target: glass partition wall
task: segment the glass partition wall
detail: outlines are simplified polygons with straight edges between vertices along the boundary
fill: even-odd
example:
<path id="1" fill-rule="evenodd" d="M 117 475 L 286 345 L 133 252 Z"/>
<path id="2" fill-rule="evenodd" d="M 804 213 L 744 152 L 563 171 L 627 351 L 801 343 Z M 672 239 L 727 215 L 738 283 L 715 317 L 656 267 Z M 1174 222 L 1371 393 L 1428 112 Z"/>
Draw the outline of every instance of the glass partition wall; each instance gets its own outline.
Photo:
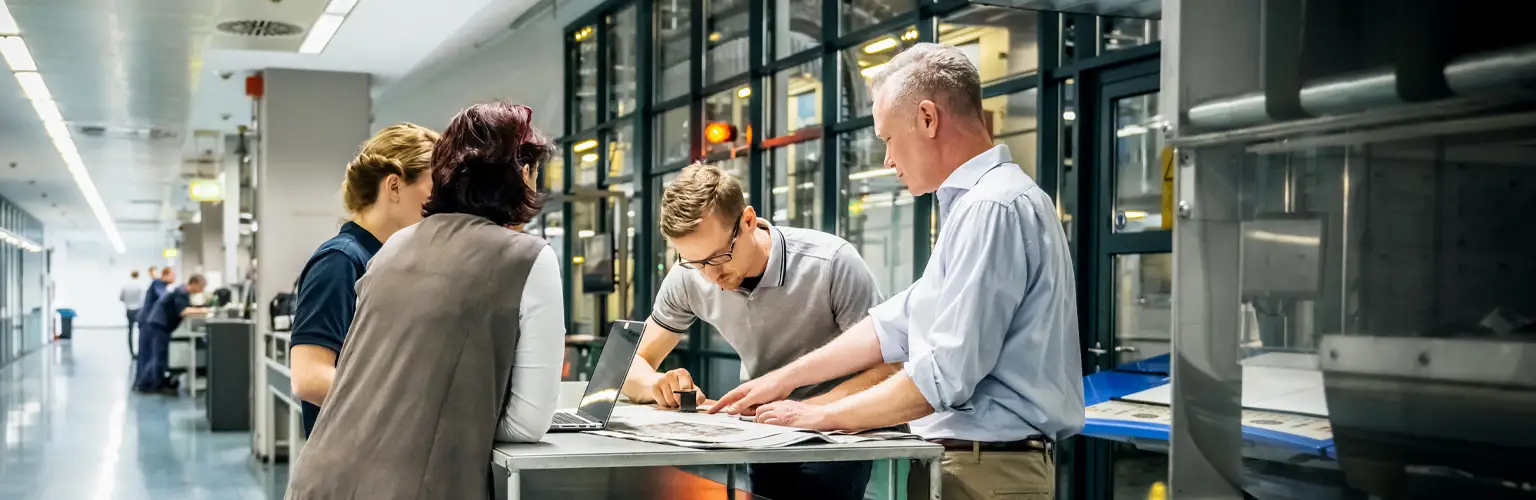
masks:
<path id="1" fill-rule="evenodd" d="M 902 50 L 925 40 L 955 45 L 974 61 L 982 77 L 985 116 L 996 143 L 1008 145 L 1014 161 L 1056 200 L 1076 255 L 1085 372 L 1090 373 L 1167 352 L 1171 240 L 1161 222 L 1160 134 L 1156 127 L 1158 21 L 1034 11 L 957 1 L 890 0 L 609 0 L 565 29 L 567 96 L 561 174 L 544 176 L 555 203 L 544 214 L 546 231 L 564 224 L 576 231 L 558 241 L 564 256 L 571 332 L 602 334 L 613 319 L 645 319 L 656 289 L 678 257 L 656 228 L 661 190 L 686 166 L 696 161 L 718 165 L 740 178 L 757 213 L 774 224 L 834 232 L 857 247 L 888 297 L 919 278 L 939 229 L 931 196 L 912 196 L 884 164 L 885 146 L 873 135 L 869 79 Z M 743 379 L 735 353 L 712 328 L 699 323 L 666 366 L 688 368 L 710 396 L 722 394 Z M 1077 439 L 1062 446 L 1063 498 L 1113 498 L 1112 449 Z"/>

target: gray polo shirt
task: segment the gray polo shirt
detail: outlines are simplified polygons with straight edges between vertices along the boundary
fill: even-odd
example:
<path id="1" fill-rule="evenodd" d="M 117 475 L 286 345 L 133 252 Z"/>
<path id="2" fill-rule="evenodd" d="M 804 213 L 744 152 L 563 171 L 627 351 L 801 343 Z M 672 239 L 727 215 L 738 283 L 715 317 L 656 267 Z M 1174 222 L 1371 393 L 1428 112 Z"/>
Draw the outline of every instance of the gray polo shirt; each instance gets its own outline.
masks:
<path id="1" fill-rule="evenodd" d="M 723 290 L 696 271 L 675 266 L 662 283 L 651 317 L 660 327 L 683 334 L 698 318 L 714 326 L 739 355 L 749 376 L 754 378 L 784 366 L 823 345 L 864 318 L 872 307 L 884 301 L 869 269 L 855 248 L 841 237 L 813 230 L 772 226 L 760 218 L 758 225 L 771 233 L 772 245 L 766 269 L 754 291 Z M 844 381 L 846 377 L 796 389 L 789 397 L 799 400 L 824 393 Z"/>

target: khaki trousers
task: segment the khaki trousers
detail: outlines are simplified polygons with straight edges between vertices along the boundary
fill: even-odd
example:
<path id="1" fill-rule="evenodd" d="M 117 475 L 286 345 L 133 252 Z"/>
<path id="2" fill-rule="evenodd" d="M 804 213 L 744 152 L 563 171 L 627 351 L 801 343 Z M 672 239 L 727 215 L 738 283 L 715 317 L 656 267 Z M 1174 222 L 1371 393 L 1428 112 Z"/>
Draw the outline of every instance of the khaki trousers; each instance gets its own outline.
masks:
<path id="1" fill-rule="evenodd" d="M 942 500 L 1050 500 L 1054 498 L 1055 475 L 1054 459 L 1049 451 L 1007 452 L 982 452 L 978 454 L 964 451 L 945 451 L 942 461 Z M 928 493 L 928 476 L 915 467 L 909 485 L 909 498 L 919 499 Z"/>

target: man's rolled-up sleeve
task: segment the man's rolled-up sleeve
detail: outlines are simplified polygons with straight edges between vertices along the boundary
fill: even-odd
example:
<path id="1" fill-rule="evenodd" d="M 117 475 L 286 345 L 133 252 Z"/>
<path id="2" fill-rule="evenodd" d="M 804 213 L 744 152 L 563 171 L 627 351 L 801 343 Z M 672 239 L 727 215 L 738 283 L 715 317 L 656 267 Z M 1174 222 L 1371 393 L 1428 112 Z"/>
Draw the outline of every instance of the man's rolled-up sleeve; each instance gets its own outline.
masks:
<path id="1" fill-rule="evenodd" d="M 908 337 L 909 317 L 907 303 L 912 286 L 871 309 L 868 316 L 874 327 L 884 363 L 897 363 L 906 362 L 909 356 Z"/>
<path id="2" fill-rule="evenodd" d="M 932 308 L 935 319 L 932 329 L 923 333 L 930 349 L 913 354 L 904 368 L 935 411 L 971 412 L 969 401 L 977 384 L 991 372 L 998 362 L 1008 328 L 1029 284 L 1026 257 L 1026 243 L 1019 215 L 1007 206 L 989 200 L 957 207 L 948 220 L 956 224 L 948 234 L 958 239 L 945 247 L 942 264 L 944 271 L 941 282 L 928 284 L 938 289 L 937 297 L 932 303 L 908 306 Z"/>

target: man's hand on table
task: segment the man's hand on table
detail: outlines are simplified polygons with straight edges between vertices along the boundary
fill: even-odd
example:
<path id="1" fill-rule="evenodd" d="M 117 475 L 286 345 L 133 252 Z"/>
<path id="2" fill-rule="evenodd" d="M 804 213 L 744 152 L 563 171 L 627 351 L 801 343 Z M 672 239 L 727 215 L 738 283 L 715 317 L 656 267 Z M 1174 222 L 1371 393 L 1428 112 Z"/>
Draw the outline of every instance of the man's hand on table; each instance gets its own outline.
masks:
<path id="1" fill-rule="evenodd" d="M 664 373 L 659 373 L 650 383 L 648 389 L 650 395 L 658 408 L 679 408 L 681 403 L 676 392 L 681 391 L 692 390 L 696 393 L 695 400 L 698 406 L 706 405 L 707 399 L 705 395 L 693 382 L 690 375 L 686 369 L 675 369 Z"/>
<path id="2" fill-rule="evenodd" d="M 761 412 L 758 406 L 785 399 L 794 388 L 790 386 L 775 372 L 744 383 L 726 394 L 708 411 L 711 413 L 724 412 L 734 415 L 751 415 L 754 410 L 761 416 Z"/>
<path id="3" fill-rule="evenodd" d="M 767 424 L 795 427 L 820 431 L 826 431 L 837 430 L 841 428 L 836 422 L 834 416 L 826 410 L 826 407 L 797 401 L 784 400 L 763 405 L 757 408 L 756 422 Z"/>

